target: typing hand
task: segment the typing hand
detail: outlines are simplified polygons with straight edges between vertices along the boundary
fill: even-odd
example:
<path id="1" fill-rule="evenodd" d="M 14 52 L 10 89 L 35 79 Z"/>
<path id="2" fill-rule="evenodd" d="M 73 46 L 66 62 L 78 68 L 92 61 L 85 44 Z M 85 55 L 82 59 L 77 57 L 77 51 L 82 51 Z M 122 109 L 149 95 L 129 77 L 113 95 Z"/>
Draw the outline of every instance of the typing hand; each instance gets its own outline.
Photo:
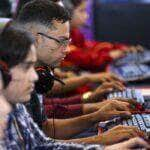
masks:
<path id="1" fill-rule="evenodd" d="M 129 102 L 131 101 L 127 102 L 129 101 L 121 101 L 113 99 L 114 100 L 106 100 L 102 102 L 99 102 L 91 104 L 92 105 L 94 106 L 92 107 L 96 109 L 94 110 L 98 110 L 105 106 L 109 104 L 113 105 L 117 105 L 124 108 L 125 110 L 129 111 L 131 106 L 129 106 L 133 104 Z"/>
<path id="2" fill-rule="evenodd" d="M 142 52 L 144 51 L 144 47 L 141 45 L 136 45 L 136 47 L 137 51 Z"/>
<path id="3" fill-rule="evenodd" d="M 120 143 L 109 146 L 106 147 L 105 150 L 119 150 L 117 149 L 123 150 L 138 149 L 139 148 L 150 149 L 150 146 L 147 142 L 140 138 L 135 138 L 131 139 L 127 141 Z"/>
<path id="4" fill-rule="evenodd" d="M 107 73 L 103 72 L 105 73 L 100 73 L 92 74 L 88 75 L 90 81 L 93 82 L 97 83 L 100 82 L 112 82 L 117 81 L 123 83 L 123 80 L 116 76 L 115 74 L 111 73 Z"/>
<path id="5" fill-rule="evenodd" d="M 113 100 L 111 101 L 106 101 L 102 103 L 104 104 L 99 104 L 99 107 L 102 107 L 97 111 L 98 115 L 99 119 L 100 117 L 100 121 L 105 121 L 111 119 L 115 117 L 119 117 L 120 116 L 122 118 L 127 118 L 131 117 L 131 114 L 129 110 L 130 110 L 129 107 L 130 106 L 129 103 L 125 102 L 121 102 Z"/>
<path id="6" fill-rule="evenodd" d="M 120 126 L 117 126 L 99 135 L 101 139 L 102 143 L 102 144 L 107 145 L 109 145 L 124 141 L 132 138 L 137 137 L 146 138 L 146 136 L 143 132 L 139 130 L 135 127 L 128 126 L 124 126 L 118 125 Z"/>
<path id="7" fill-rule="evenodd" d="M 119 91 L 125 90 L 125 86 L 123 85 L 124 84 L 118 81 L 106 82 L 102 84 L 101 86 L 98 87 L 97 90 L 98 90 L 100 89 L 104 91 L 106 90 L 107 91 L 107 90 L 110 91 L 110 89 L 112 89 L 111 91 L 119 90 Z M 109 89 L 109 90 L 108 90 Z"/>
<path id="8" fill-rule="evenodd" d="M 133 53 L 142 52 L 144 51 L 144 49 L 141 45 L 137 45 L 135 46 L 131 46 L 124 52 L 128 53 L 132 53 L 131 52 Z"/>
<path id="9" fill-rule="evenodd" d="M 115 100 L 123 102 L 127 102 L 128 104 L 128 106 L 131 113 L 132 111 L 132 114 L 136 114 L 140 112 L 143 112 L 144 111 L 144 107 L 139 103 L 135 100 L 134 99 L 124 98 L 115 98 L 111 100 Z"/>
<path id="10" fill-rule="evenodd" d="M 115 82 L 106 82 L 101 85 L 95 89 L 89 97 L 88 101 L 89 103 L 92 102 L 97 102 L 101 100 L 103 96 L 105 96 L 107 94 L 116 90 L 123 91 L 125 88 L 125 86 L 121 83 L 117 81 Z"/>
<path id="11" fill-rule="evenodd" d="M 84 114 L 86 114 L 98 111 L 98 110 L 103 108 L 104 106 L 104 109 L 106 105 L 107 107 L 106 106 L 107 110 L 109 106 L 109 109 L 117 105 L 117 106 L 122 107 L 123 110 L 130 111 L 130 107 L 132 107 L 129 105 L 133 105 L 128 102 L 121 101 L 115 100 L 106 100 L 104 101 L 95 103 L 91 103 L 85 104 L 83 106 L 83 110 Z"/>

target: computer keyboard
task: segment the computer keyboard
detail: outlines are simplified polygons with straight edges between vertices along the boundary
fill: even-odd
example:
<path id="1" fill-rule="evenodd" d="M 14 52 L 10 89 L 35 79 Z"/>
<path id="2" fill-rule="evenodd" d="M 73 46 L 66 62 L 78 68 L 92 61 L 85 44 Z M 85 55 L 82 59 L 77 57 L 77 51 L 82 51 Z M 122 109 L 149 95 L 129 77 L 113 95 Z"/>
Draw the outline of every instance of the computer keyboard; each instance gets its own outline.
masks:
<path id="1" fill-rule="evenodd" d="M 150 114 L 135 114 L 137 115 L 132 115 L 132 118 L 127 120 L 123 120 L 121 123 L 121 125 L 131 126 L 135 126 L 139 129 L 147 133 L 148 133 L 149 137 L 150 135 Z"/>
<path id="2" fill-rule="evenodd" d="M 128 64 L 121 66 L 117 66 L 111 65 L 110 68 L 110 72 L 114 73 L 124 80 L 125 81 L 129 81 L 127 82 L 132 81 L 142 80 L 149 79 L 150 77 L 150 67 L 148 65 L 140 64 Z"/>
<path id="3" fill-rule="evenodd" d="M 134 126 L 138 128 L 140 130 L 144 131 L 148 136 L 149 138 L 150 136 L 150 114 L 135 114 L 137 115 L 132 115 L 132 118 L 130 119 L 125 119 L 127 120 L 123 119 L 123 120 L 119 117 L 106 121 L 102 122 L 99 123 L 98 131 L 99 131 L 98 135 L 99 134 L 108 130 L 114 127 L 115 126 L 119 125 L 130 126 Z"/>
<path id="4" fill-rule="evenodd" d="M 131 99 L 129 98 L 134 99 L 141 104 L 144 104 L 145 101 L 143 96 L 140 91 L 141 90 L 133 89 L 127 89 L 123 91 L 110 93 L 107 97 L 107 99 L 118 98 L 116 97 L 121 98 L 128 98 Z"/>
<path id="5" fill-rule="evenodd" d="M 99 123 L 99 135 L 102 132 L 106 131 L 117 125 L 123 125 L 130 126 L 134 126 L 143 131 L 150 137 L 150 115 L 148 111 L 148 114 L 145 110 L 150 110 L 149 107 L 145 106 L 144 108 L 144 111 L 141 111 L 140 114 L 136 114 L 132 115 L 132 118 L 124 120 L 126 119 L 123 119 L 123 120 L 119 117 L 117 117 L 108 121 L 102 122 Z M 135 89 L 131 88 L 132 89 L 127 88 L 126 90 L 122 91 L 115 92 L 111 93 L 107 96 L 107 99 L 118 98 L 116 97 L 129 98 L 134 99 L 141 104 L 142 104 L 142 106 L 150 104 L 148 103 L 150 99 L 149 98 L 145 99 L 140 91 L 140 90 Z"/>
<path id="6" fill-rule="evenodd" d="M 130 53 L 125 56 L 126 57 L 120 58 L 115 61 L 114 62 L 115 65 L 121 65 L 129 63 L 131 64 L 132 63 L 146 63 L 150 62 L 150 50 L 144 50 L 143 52 L 131 53 Z"/>

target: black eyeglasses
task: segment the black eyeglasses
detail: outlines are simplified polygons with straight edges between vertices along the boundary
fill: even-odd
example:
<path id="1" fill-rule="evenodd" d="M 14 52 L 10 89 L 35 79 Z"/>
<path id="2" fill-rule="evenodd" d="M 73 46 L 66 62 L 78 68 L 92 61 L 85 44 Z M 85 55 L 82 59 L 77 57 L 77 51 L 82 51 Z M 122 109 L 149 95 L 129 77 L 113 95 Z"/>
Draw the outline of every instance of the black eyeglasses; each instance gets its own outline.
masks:
<path id="1" fill-rule="evenodd" d="M 71 39 L 58 39 L 53 37 L 40 32 L 36 33 L 40 35 L 41 35 L 47 38 L 55 41 L 61 46 L 64 45 L 62 46 L 67 46 L 71 41 Z"/>

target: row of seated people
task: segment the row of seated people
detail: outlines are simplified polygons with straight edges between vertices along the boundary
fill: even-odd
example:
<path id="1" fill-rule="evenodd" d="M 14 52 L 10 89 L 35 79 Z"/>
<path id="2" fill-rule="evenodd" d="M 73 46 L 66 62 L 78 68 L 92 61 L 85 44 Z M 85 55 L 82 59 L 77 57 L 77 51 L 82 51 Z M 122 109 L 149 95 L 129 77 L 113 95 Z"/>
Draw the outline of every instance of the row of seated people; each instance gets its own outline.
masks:
<path id="1" fill-rule="evenodd" d="M 48 103 L 49 105 L 46 105 L 46 107 L 47 109 L 46 109 L 49 117 L 54 113 L 53 111 L 55 110 L 56 107 L 58 111 L 57 111 L 57 113 L 55 114 L 57 118 L 58 117 L 59 118 L 60 117 L 61 118 L 61 117 L 64 117 L 65 118 L 66 116 L 63 114 L 66 113 L 66 115 L 68 115 L 68 112 L 74 116 L 76 116 L 76 113 L 77 113 L 77 115 L 81 115 L 83 113 L 83 110 L 82 110 L 82 105 L 78 103 L 82 103 L 82 99 L 81 96 L 75 96 L 75 97 L 72 97 L 72 99 L 71 98 L 68 98 L 68 100 L 65 97 L 64 102 L 63 99 L 60 100 L 60 99 L 58 99 L 57 100 L 55 99 L 55 101 L 53 103 L 57 105 L 51 105 L 53 100 L 52 98 L 52 101 L 48 102 L 47 101 L 44 101 L 45 104 L 47 104 Z M 79 7 L 80 9 L 83 9 L 84 6 L 82 5 L 81 8 Z M 68 106 L 68 104 L 77 104 L 77 105 L 70 105 Z M 69 108 L 72 108 L 73 110 L 72 113 Z M 59 93 L 59 90 L 56 88 L 57 89 L 57 95 Z M 53 94 L 56 93 L 54 91 L 52 92 Z M 65 91 L 63 90 L 63 95 Z M 93 99 L 97 99 L 97 98 L 93 98 Z M 59 109 L 61 110 L 61 113 L 60 112 Z M 79 41 L 82 41 L 82 40 L 79 40 Z M 80 45 L 80 47 L 83 47 Z M 98 78 L 98 75 L 97 75 L 97 78 Z M 62 110 L 64 113 L 62 113 Z M 58 116 L 56 114 L 59 114 Z M 82 14 L 80 13 L 80 15 Z M 64 105 L 62 106 L 62 104 Z M 77 17 L 74 17 L 77 18 Z M 67 106 L 64 106 L 67 105 Z M 52 111 L 51 111 L 52 108 Z M 79 21 L 78 22 L 79 23 Z M 84 77 L 86 77 L 84 76 Z M 105 87 L 106 88 L 106 86 Z M 83 87 L 82 88 L 83 89 Z M 66 108 L 67 107 L 67 109 Z M 78 114 L 78 113 L 80 113 Z M 85 8 L 84 8 L 85 9 Z M 83 17 L 82 18 L 83 18 Z M 79 20 L 79 19 L 78 19 Z M 81 19 L 80 19 L 81 20 Z M 79 43 L 79 42 L 78 42 Z M 98 80 L 97 80 L 98 81 Z M 81 85 L 80 85 L 81 86 Z M 102 87 L 101 87 L 102 88 Z M 70 89 L 69 89 L 70 90 Z M 61 100 L 62 100 L 62 101 Z M 79 105 L 78 105 L 79 104 Z M 61 115 L 60 114 L 61 114 Z M 50 115 L 50 116 L 49 116 Z"/>
<path id="2" fill-rule="evenodd" d="M 81 33 L 78 28 L 84 25 L 88 16 L 86 12 L 86 4 L 81 3 L 78 7 L 78 2 L 71 6 L 65 1 L 65 5 L 69 10 L 72 15 L 71 26 L 71 37 L 72 41 L 70 45 L 71 50 L 65 59 L 62 64 L 63 67 L 74 66 L 82 71 L 82 70 L 95 71 L 105 70 L 107 64 L 109 64 L 112 60 L 122 56 L 125 53 L 122 51 L 141 51 L 143 47 L 137 46 L 138 47 L 129 46 L 122 44 L 118 43 L 114 44 L 106 42 L 86 41 Z M 76 74 L 72 72 L 63 73 L 58 70 L 56 70 L 55 74 L 62 78 L 68 78 L 64 81 L 68 84 L 73 84 L 67 90 L 65 86 L 61 88 L 56 84 L 53 88 L 50 94 L 51 95 L 59 94 L 64 97 L 69 95 L 69 96 L 73 95 L 73 97 L 67 99 L 67 98 L 62 99 L 56 98 L 55 99 L 51 98 L 48 103 L 48 98 L 44 101 L 47 115 L 52 117 L 54 107 L 58 107 L 57 113 L 56 117 L 60 118 L 62 117 L 66 117 L 64 114 L 68 115 L 68 112 L 71 116 L 75 116 L 79 114 L 83 114 L 82 105 L 82 94 L 89 91 L 93 90 L 93 83 L 103 83 L 103 81 L 118 81 L 118 79 L 113 75 L 105 73 L 99 73 L 87 75 L 80 76 L 81 80 L 80 82 L 78 77 L 77 79 Z M 101 98 L 101 95 L 105 94 L 109 91 L 111 86 L 114 86 L 114 88 L 118 89 L 117 83 L 116 82 L 112 83 L 106 83 L 102 85 L 93 92 L 101 93 L 100 96 L 94 94 L 92 94 L 96 96 L 91 99 L 96 99 Z M 53 99 L 55 106 L 51 106 Z M 64 112 L 60 114 L 59 109 Z M 77 84 L 78 81 L 81 84 Z M 71 105 L 76 104 L 78 105 Z"/>
<path id="3" fill-rule="evenodd" d="M 67 81 L 63 80 L 63 81 L 54 76 L 50 68 L 55 68 L 60 62 L 67 52 L 67 45 L 69 41 L 69 15 L 64 8 L 48 0 L 34 0 L 23 7 L 15 21 L 11 22 L 11 25 L 6 26 L 0 36 L 0 52 L 2 79 L 5 84 L 1 89 L 2 101 L 6 101 L 1 106 L 8 106 L 4 114 L 3 115 L 5 119 L 1 126 L 2 135 L 1 144 L 2 149 L 73 149 L 114 149 L 118 148 L 125 149 L 130 149 L 140 147 L 149 148 L 149 145 L 141 139 L 133 139 L 129 141 L 117 144 L 118 142 L 135 137 L 139 137 L 146 138 L 145 134 L 141 131 L 134 127 L 118 126 L 102 134 L 84 138 L 71 139 L 71 137 L 80 133 L 101 121 L 106 121 L 115 116 L 126 117 L 131 116 L 130 110 L 134 108 L 136 102 L 129 101 L 123 102 L 116 100 L 100 102 L 91 104 L 93 102 L 102 100 L 102 97 L 105 93 L 113 91 L 115 89 L 124 90 L 125 88 L 122 82 L 113 75 L 101 74 L 89 74 L 86 76 L 80 77 L 76 76 L 76 80 L 72 79 L 70 83 L 74 82 L 74 84 L 67 84 Z M 87 93 L 80 97 L 80 101 L 88 104 L 81 105 L 84 110 L 84 114 L 79 114 L 78 117 L 68 119 L 49 119 L 44 115 L 42 101 L 47 92 L 52 98 L 52 95 L 62 94 L 88 82 L 91 77 L 91 82 L 103 82 L 102 86 L 98 86 L 93 93 Z M 47 138 L 41 131 L 42 129 L 46 135 L 53 138 Z M 25 31 L 22 29 L 25 29 L 33 34 L 33 36 Z M 23 103 L 27 106 L 29 113 L 28 113 Z M 35 91 L 33 93 L 35 81 L 36 83 Z M 51 90 L 55 80 L 55 84 L 51 92 Z M 38 127 L 34 122 L 35 121 L 40 126 Z M 100 75 L 104 78 L 99 80 Z M 6 119 L 9 112 L 10 112 L 8 119 Z M 53 117 L 55 118 L 55 113 L 53 113 Z M 38 79 L 37 72 L 39 76 L 39 82 Z M 35 67 L 34 69 L 34 63 L 36 63 Z M 30 115 L 33 117 L 34 121 L 32 119 Z M 32 96 L 29 95 L 33 92 Z M 52 106 L 54 101 L 51 102 Z M 55 140 L 56 138 L 61 140 Z M 36 67 L 37 74 L 35 71 Z"/>
<path id="4" fill-rule="evenodd" d="M 83 36 L 77 28 L 78 27 L 84 24 L 86 19 L 86 14 L 82 13 L 81 9 L 82 10 L 85 9 L 83 4 L 78 9 L 71 13 L 74 15 L 71 24 L 73 26 L 73 30 L 71 32 L 71 36 L 72 42 L 70 46 L 71 50 L 67 56 L 66 60 L 63 62 L 63 66 L 68 64 L 72 66 L 75 66 L 81 69 L 93 71 L 99 71 L 101 70 L 101 66 L 106 67 L 105 63 L 109 64 L 113 59 L 111 58 L 115 59 L 124 55 L 124 51 L 122 54 L 123 49 L 125 51 L 135 51 L 137 50 L 142 51 L 142 47 L 139 46 L 135 47 L 130 47 L 126 45 L 122 44 L 114 44 L 106 42 L 101 43 L 97 42 L 85 41 L 84 37 Z M 85 114 L 84 109 L 82 103 L 84 103 L 83 101 L 83 97 L 88 94 L 88 99 L 89 98 L 91 96 L 92 98 L 90 99 L 95 99 L 93 100 L 99 99 L 105 95 L 102 95 L 112 90 L 108 91 L 107 92 L 106 88 L 110 86 L 111 86 L 111 84 L 107 85 L 109 83 L 105 83 L 95 90 L 94 92 L 100 93 L 100 97 L 92 97 L 91 94 L 89 97 L 90 92 L 85 93 L 83 96 L 79 95 L 67 98 L 45 98 L 44 102 L 46 111 L 48 117 L 52 119 L 53 115 L 57 118 L 67 118 L 79 116 Z M 102 76 L 101 77 L 99 73 L 94 76 L 94 74 L 92 78 L 91 74 L 88 79 L 88 83 L 93 81 L 97 82 L 101 82 Z M 91 90 L 88 86 L 84 86 L 77 89 L 76 92 L 77 93 L 80 94 L 84 93 L 86 91 Z M 62 74 L 60 75 L 64 76 L 62 75 L 70 76 L 75 75 L 70 73 Z M 63 96 L 67 96 L 66 95 L 66 89 L 61 91 L 63 91 Z M 56 88 L 57 90 L 57 95 L 62 93 Z M 102 92 L 103 86 L 106 91 L 104 93 Z M 53 94 L 55 97 L 55 91 L 51 91 Z M 69 93 L 73 89 L 69 88 Z M 89 99 L 85 102 L 90 102 L 90 100 Z M 116 85 L 116 89 L 120 90 Z M 97 92 L 99 88 L 100 92 Z M 106 74 L 103 75 L 106 76 Z M 72 93 L 70 94 L 76 94 Z M 85 16 L 85 21 L 84 19 Z M 86 77 L 85 75 L 84 78 Z"/>

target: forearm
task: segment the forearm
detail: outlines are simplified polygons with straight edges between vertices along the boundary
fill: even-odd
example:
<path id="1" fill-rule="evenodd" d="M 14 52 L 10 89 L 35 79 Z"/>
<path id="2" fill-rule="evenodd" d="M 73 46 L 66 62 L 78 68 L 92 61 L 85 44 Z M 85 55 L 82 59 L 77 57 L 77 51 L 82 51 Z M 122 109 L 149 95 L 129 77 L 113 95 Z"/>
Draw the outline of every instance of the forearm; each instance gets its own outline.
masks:
<path id="1" fill-rule="evenodd" d="M 62 81 L 66 84 L 64 85 L 63 85 L 59 83 L 55 83 L 52 89 L 49 94 L 53 93 L 54 94 L 60 94 L 68 92 L 74 90 L 79 87 L 84 85 L 88 83 L 89 79 L 86 77 L 74 77 L 67 79 L 66 79 Z"/>
<path id="2" fill-rule="evenodd" d="M 98 111 L 100 109 L 100 105 L 99 107 L 95 106 L 100 104 L 94 103 L 93 104 L 91 103 L 89 104 L 82 104 L 66 105 L 46 105 L 44 106 L 45 110 L 45 112 L 48 118 L 52 118 L 54 114 L 55 116 L 55 118 L 58 119 L 66 119 L 74 117 L 78 117 L 79 116 L 88 114 Z"/>
<path id="3" fill-rule="evenodd" d="M 83 104 L 82 109 L 83 109 L 83 113 L 84 115 L 92 113 L 98 110 L 97 106 L 96 108 L 96 103 L 92 103 L 94 104 L 90 103 L 88 104 Z"/>
<path id="4" fill-rule="evenodd" d="M 56 105 L 54 104 L 59 105 L 67 105 L 78 104 L 82 104 L 82 96 L 80 95 L 76 95 L 74 96 L 62 98 L 51 98 L 45 97 L 44 99 L 44 103 L 43 101 L 44 105 Z"/>
<path id="5" fill-rule="evenodd" d="M 101 94 L 96 92 L 95 90 L 93 93 L 92 91 L 92 93 L 89 97 L 87 101 L 89 102 L 93 102 L 94 100 L 94 102 L 101 101 L 99 100 L 101 96 Z"/>
<path id="6" fill-rule="evenodd" d="M 56 119 L 66 119 L 76 117 L 83 115 L 83 105 L 81 104 L 76 104 L 74 105 L 47 105 L 43 106 L 45 107 L 45 112 L 48 118 L 53 118 L 54 115 Z"/>
<path id="7" fill-rule="evenodd" d="M 103 82 L 104 74 L 105 73 L 93 73 L 91 74 L 91 73 L 86 76 L 89 78 L 89 79 L 91 83 L 102 83 Z"/>
<path id="8" fill-rule="evenodd" d="M 69 140 L 65 140 L 65 142 L 69 142 L 80 143 L 93 144 L 99 144 L 103 145 L 105 143 L 104 140 L 103 136 L 99 135 L 100 136 L 95 135 L 97 136 L 93 136 L 85 138 L 73 139 Z"/>
<path id="9" fill-rule="evenodd" d="M 58 139 L 66 139 L 70 138 L 75 135 L 80 133 L 85 130 L 89 128 L 96 123 L 99 122 L 100 118 L 100 116 L 95 112 L 96 113 L 87 114 L 89 115 L 84 115 L 79 117 L 68 119 L 55 119 L 55 124 L 54 122 L 55 128 L 55 138 Z M 43 129 L 48 136 L 50 137 L 54 137 L 53 132 L 54 132 L 53 129 L 54 129 L 53 124 L 53 119 L 49 119 L 46 123 L 43 124 Z"/>

